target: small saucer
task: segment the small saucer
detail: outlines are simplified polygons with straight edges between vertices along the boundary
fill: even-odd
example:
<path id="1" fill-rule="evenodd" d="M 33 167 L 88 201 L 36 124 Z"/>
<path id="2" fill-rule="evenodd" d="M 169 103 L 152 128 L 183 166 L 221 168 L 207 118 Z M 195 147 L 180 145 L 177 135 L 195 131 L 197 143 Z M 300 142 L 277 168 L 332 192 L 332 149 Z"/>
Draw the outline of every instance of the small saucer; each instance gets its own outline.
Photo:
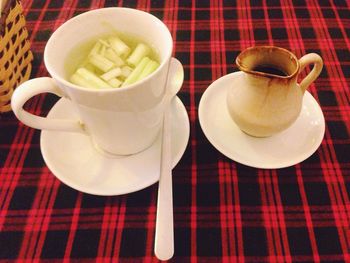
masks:
<path id="1" fill-rule="evenodd" d="M 52 131 L 41 131 L 41 151 L 44 159 L 48 167 L 57 178 L 67 185 L 79 191 L 91 194 L 104 196 L 119 195 L 129 193 L 143 189 L 153 184 L 159 180 L 161 137 L 161 133 L 153 145 L 140 153 L 128 156 L 113 156 L 104 154 L 93 146 L 91 139 L 87 136 L 82 134 L 76 133 Z M 177 96 L 171 103 L 172 111 L 172 131 L 171 135 L 172 147 L 173 167 L 179 162 L 186 148 L 189 137 L 189 120 L 185 107 Z M 48 114 L 48 118 L 53 118 L 76 119 L 77 115 L 73 106 L 69 100 L 61 98 L 54 106 Z"/>
<path id="2" fill-rule="evenodd" d="M 294 165 L 301 162 L 311 156 L 317 149 L 323 140 L 325 129 L 325 120 L 321 108 L 311 94 L 306 91 L 304 96 L 302 109 L 299 117 L 290 127 L 282 132 L 267 138 L 258 138 L 250 136 L 241 131 L 231 118 L 228 112 L 226 104 L 226 96 L 227 90 L 234 78 L 238 76 L 242 72 L 237 72 L 226 75 L 220 78 L 211 84 L 204 93 L 199 104 L 199 121 L 204 133 L 213 146 L 224 155 L 233 160 L 251 167 L 270 169 L 282 168 Z"/>

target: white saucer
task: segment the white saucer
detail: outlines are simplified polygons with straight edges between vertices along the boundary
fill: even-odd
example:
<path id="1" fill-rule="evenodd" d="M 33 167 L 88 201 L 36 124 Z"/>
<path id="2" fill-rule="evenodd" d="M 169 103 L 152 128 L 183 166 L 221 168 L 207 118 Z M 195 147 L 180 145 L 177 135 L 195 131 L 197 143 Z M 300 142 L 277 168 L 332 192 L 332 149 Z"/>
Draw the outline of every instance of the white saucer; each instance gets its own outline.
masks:
<path id="1" fill-rule="evenodd" d="M 107 196 L 124 194 L 140 190 L 157 182 L 159 178 L 160 162 L 160 154 L 161 134 L 152 146 L 140 153 L 134 155 L 123 157 L 112 157 L 104 154 L 96 150 L 91 141 L 90 137 L 77 133 L 50 131 L 42 131 L 41 136 L 41 151 L 44 159 L 48 167 L 57 178 L 67 185 L 79 191 L 91 194 Z M 173 167 L 177 164 L 185 151 L 189 137 L 189 120 L 185 107 L 177 96 L 172 102 L 172 131 L 171 135 L 172 147 Z M 62 98 L 53 106 L 47 118 L 63 118 L 76 119 L 76 113 L 70 101 Z"/>
<path id="2" fill-rule="evenodd" d="M 216 149 L 229 158 L 233 160 L 251 167 L 271 169 L 292 166 L 304 160 L 313 154 L 317 149 L 323 140 L 325 129 L 325 120 L 321 108 L 310 93 L 306 92 L 303 99 L 303 107 L 300 115 L 293 125 L 283 132 L 267 138 L 256 138 L 243 133 L 233 121 L 229 115 L 226 104 L 226 97 L 227 89 L 232 81 L 240 72 L 232 73 L 220 78 L 211 84 L 204 93 L 199 104 L 199 119 L 203 132 Z"/>

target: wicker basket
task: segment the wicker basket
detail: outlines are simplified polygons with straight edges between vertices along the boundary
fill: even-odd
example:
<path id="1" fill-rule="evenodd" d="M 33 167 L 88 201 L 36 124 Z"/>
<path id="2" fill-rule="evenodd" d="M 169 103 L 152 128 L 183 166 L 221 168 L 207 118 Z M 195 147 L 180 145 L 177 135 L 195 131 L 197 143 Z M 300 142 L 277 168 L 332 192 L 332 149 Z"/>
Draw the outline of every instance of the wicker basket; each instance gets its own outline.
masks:
<path id="1" fill-rule="evenodd" d="M 0 113 L 9 111 L 11 110 L 10 101 L 13 91 L 18 85 L 30 77 L 31 67 L 31 63 L 33 56 L 30 50 L 30 44 L 27 39 L 28 33 L 25 26 L 25 19 L 22 13 L 23 11 L 22 7 L 19 1 L 15 0 L 7 0 L 2 12 L 0 20 Z"/>

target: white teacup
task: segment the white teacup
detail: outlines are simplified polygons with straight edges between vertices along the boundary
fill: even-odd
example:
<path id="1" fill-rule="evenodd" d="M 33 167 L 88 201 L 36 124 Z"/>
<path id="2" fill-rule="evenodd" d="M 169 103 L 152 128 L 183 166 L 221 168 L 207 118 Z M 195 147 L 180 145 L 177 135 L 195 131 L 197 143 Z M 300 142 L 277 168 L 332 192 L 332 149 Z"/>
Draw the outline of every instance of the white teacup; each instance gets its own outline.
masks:
<path id="1" fill-rule="evenodd" d="M 117 155 L 127 155 L 139 152 L 150 146 L 155 140 L 160 130 L 164 111 L 164 97 L 166 92 L 169 67 L 171 65 L 179 70 L 183 70 L 181 63 L 171 57 L 173 45 L 171 34 L 163 22 L 151 14 L 138 10 L 126 8 L 103 8 L 84 13 L 73 18 L 66 22 L 55 31 L 47 42 L 44 53 L 44 59 L 45 65 L 52 78 L 46 77 L 33 79 L 23 83 L 15 91 L 12 98 L 12 109 L 19 120 L 30 127 L 41 129 L 83 133 L 89 135 L 97 147 L 109 153 Z M 90 89 L 77 86 L 67 81 L 68 77 L 65 68 L 65 62 L 71 50 L 80 44 L 102 35 L 111 34 L 114 30 L 138 37 L 151 45 L 159 52 L 160 64 L 157 70 L 143 80 L 125 87 L 114 89 Z M 24 110 L 23 105 L 33 96 L 46 92 L 53 93 L 59 96 L 68 98 L 76 108 L 81 119 L 74 121 L 70 120 L 50 119 L 34 115 Z"/>

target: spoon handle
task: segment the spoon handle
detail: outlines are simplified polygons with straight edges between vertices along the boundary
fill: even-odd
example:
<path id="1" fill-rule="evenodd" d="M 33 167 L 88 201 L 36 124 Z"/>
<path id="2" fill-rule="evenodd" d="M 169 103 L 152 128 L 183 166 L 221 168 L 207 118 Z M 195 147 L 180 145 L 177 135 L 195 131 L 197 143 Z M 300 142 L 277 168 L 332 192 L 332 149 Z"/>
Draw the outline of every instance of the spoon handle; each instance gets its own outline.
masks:
<path id="1" fill-rule="evenodd" d="M 172 165 L 171 142 L 171 102 L 181 87 L 184 79 L 184 72 L 182 64 L 176 59 L 172 58 L 168 75 L 167 88 L 165 99 L 165 109 L 163 121 L 161 152 L 160 173 L 158 192 L 156 224 L 155 237 L 155 254 L 159 260 L 168 260 L 174 255 L 174 232 L 173 209 L 172 182 Z"/>
<path id="2" fill-rule="evenodd" d="M 174 239 L 173 216 L 173 208 L 172 185 L 171 141 L 170 118 L 170 101 L 168 101 L 165 114 L 164 115 L 163 125 L 162 148 L 161 160 L 160 175 L 158 191 L 158 197 L 155 239 L 155 255 L 161 260 L 166 260 L 171 258 L 174 253 Z"/>

